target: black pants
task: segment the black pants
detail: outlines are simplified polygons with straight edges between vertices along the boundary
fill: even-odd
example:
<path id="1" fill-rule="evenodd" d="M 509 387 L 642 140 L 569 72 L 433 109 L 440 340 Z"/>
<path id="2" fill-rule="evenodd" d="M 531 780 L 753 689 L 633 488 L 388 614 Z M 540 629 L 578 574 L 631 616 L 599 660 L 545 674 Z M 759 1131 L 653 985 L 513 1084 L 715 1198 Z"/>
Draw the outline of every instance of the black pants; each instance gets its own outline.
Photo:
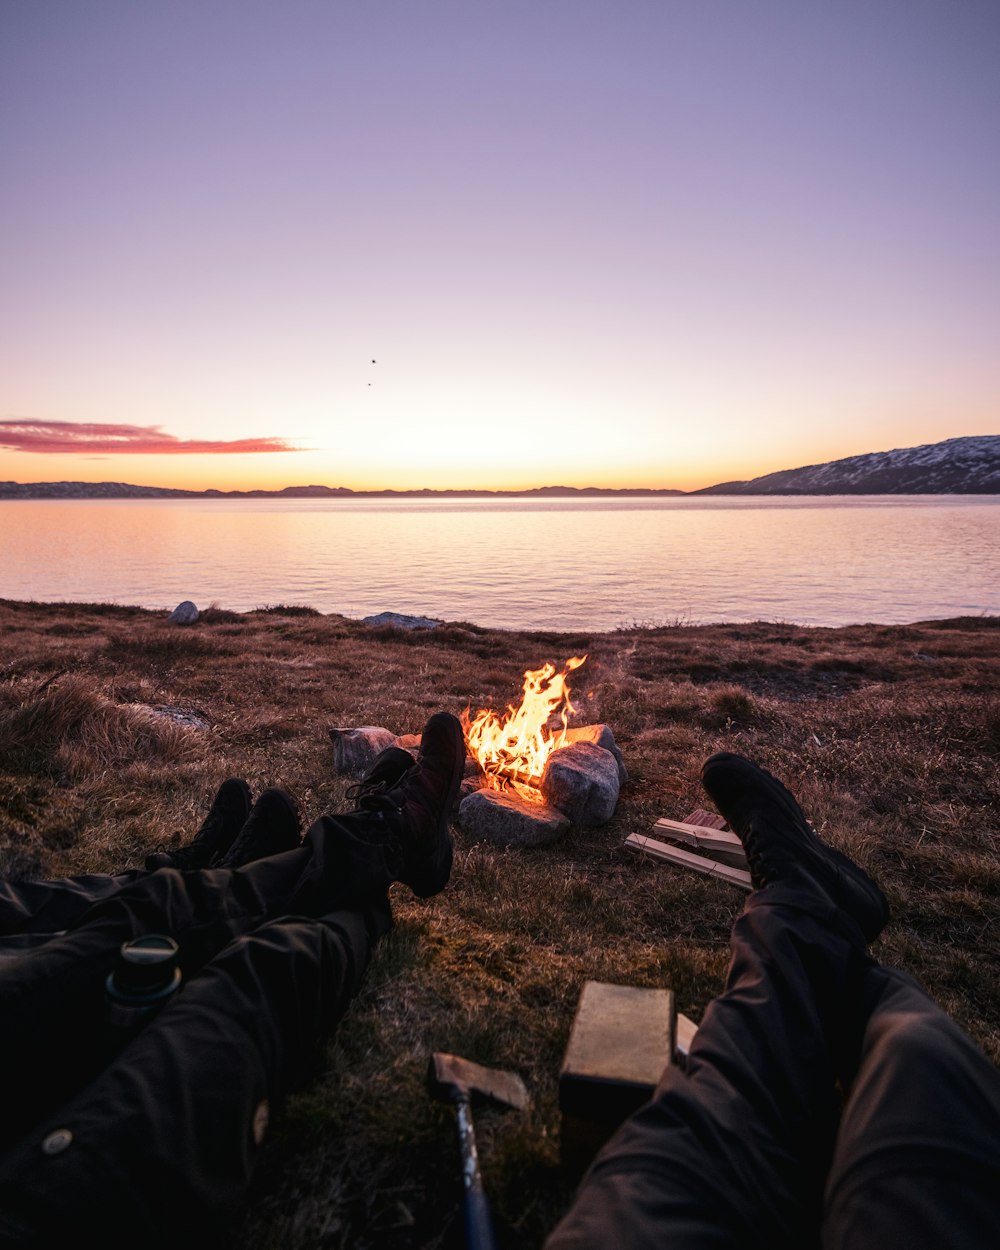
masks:
<path id="1" fill-rule="evenodd" d="M 58 1247 L 73 1244 L 88 1232 L 101 1245 L 157 1247 L 217 1244 L 244 1198 L 270 1109 L 312 1070 L 322 1046 L 360 985 L 373 945 L 391 924 L 376 848 L 362 847 L 360 871 L 350 843 L 364 831 L 351 817 L 317 822 L 301 848 L 234 870 L 141 873 L 0 886 L 0 927 L 24 939 L 53 934 L 42 944 L 0 964 L 0 1247 Z M 122 1051 L 109 1051 L 103 984 L 122 942 L 145 932 L 168 932 L 180 943 L 183 989 Z"/>
<path id="2" fill-rule="evenodd" d="M 800 908 L 796 894 L 774 888 L 753 894 L 732 935 L 732 960 L 724 993 L 709 1006 L 692 1047 L 687 1072 L 668 1068 L 653 1100 L 632 1117 L 598 1156 L 567 1215 L 546 1243 L 546 1250 L 632 1250 L 673 1247 L 695 1250 L 748 1250 L 819 1246 L 840 1250 L 911 1250 L 997 1246 L 1000 1226 L 1000 1072 L 907 975 L 875 965 L 854 943 Z"/>

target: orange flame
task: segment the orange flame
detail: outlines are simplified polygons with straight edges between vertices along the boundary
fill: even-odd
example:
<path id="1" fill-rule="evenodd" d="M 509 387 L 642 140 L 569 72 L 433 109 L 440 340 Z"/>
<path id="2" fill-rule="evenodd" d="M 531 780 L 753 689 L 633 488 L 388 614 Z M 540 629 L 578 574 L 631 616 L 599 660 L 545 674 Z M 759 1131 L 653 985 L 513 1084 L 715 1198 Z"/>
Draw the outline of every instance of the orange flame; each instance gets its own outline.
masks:
<path id="1" fill-rule="evenodd" d="M 525 671 L 522 700 L 519 707 L 508 706 L 506 715 L 501 717 L 491 710 L 481 710 L 471 720 L 467 711 L 464 718 L 468 750 L 482 768 L 487 786 L 497 789 L 512 788 L 523 797 L 538 800 L 537 788 L 549 754 L 565 742 L 569 716 L 576 710 L 571 702 L 567 679 L 569 674 L 584 663 L 587 656 L 569 658 L 560 672 L 549 662 L 539 669 Z M 559 722 L 554 730 L 550 728 L 549 721 L 558 714 Z"/>

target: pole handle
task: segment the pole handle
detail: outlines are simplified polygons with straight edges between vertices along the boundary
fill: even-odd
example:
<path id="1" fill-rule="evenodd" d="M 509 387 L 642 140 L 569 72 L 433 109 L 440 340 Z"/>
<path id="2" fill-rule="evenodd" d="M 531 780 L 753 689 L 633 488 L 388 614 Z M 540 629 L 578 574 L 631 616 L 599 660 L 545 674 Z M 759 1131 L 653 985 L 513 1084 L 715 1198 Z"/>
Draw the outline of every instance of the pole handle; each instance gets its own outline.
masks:
<path id="1" fill-rule="evenodd" d="M 496 1246 L 492 1218 L 487 1197 L 483 1189 L 469 1189 L 464 1192 L 463 1205 L 463 1219 L 465 1234 L 465 1244 L 468 1250 L 496 1250 Z"/>

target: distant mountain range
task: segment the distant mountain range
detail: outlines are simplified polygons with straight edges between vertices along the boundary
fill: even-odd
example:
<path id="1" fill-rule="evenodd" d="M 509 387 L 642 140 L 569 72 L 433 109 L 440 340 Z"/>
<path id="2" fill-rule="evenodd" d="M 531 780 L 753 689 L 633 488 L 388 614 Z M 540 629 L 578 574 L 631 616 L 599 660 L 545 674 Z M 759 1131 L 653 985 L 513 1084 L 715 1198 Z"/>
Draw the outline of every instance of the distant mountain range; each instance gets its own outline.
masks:
<path id="1" fill-rule="evenodd" d="M 749 480 L 730 481 L 691 492 L 668 489 L 614 489 L 549 486 L 524 490 L 388 490 L 362 491 L 320 485 L 292 486 L 277 490 L 221 491 L 212 489 L 199 491 L 134 485 L 116 482 L 46 482 L 34 483 L 0 482 L 0 499 L 33 498 L 336 498 L 376 497 L 401 498 L 448 497 L 516 498 L 645 497 L 703 495 L 1000 494 L 1000 434 L 956 438 L 917 447 L 860 455 L 821 464 L 779 471 Z"/>
<path id="2" fill-rule="evenodd" d="M 373 498 L 477 497 L 492 498 L 527 497 L 681 496 L 688 493 L 680 490 L 640 488 L 625 489 L 581 488 L 561 486 L 550 486 L 521 490 L 495 490 L 475 489 L 353 490 L 349 488 L 319 485 L 291 486 L 276 490 L 240 490 L 224 491 L 209 489 L 202 491 L 134 485 L 117 482 L 86 483 L 82 482 L 45 482 L 21 484 L 0 481 L 0 498 L 85 498 L 89 499 L 140 498 Z"/>
<path id="3" fill-rule="evenodd" d="M 862 494 L 1000 494 L 1000 434 L 952 438 L 938 443 L 855 456 L 819 464 L 775 472 L 746 481 L 731 481 L 692 492 L 701 495 L 799 495 Z"/>

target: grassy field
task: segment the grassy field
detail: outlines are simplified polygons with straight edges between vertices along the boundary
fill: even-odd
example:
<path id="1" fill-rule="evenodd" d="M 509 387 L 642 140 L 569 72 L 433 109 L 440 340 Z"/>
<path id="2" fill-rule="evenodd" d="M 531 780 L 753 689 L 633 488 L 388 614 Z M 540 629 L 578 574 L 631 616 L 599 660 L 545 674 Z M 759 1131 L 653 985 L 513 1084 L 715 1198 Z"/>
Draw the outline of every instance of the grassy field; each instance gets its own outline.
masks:
<path id="1" fill-rule="evenodd" d="M 557 1075 L 580 988 L 586 978 L 675 989 L 680 1009 L 697 1020 L 724 980 L 729 927 L 745 897 L 740 890 L 637 857 L 621 847 L 626 836 L 707 803 L 697 779 L 702 760 L 719 748 L 745 753 L 789 782 L 819 831 L 874 873 L 888 895 L 894 916 L 875 953 L 918 977 L 997 1062 L 1000 1058 L 1000 617 L 973 618 L 908 625 L 813 629 L 773 623 L 650 629 L 596 635 L 496 632 L 459 624 L 410 635 L 288 606 L 243 615 L 210 609 L 193 627 L 168 626 L 162 614 L 121 607 L 0 603 L 0 864 L 7 875 L 54 875 L 140 866 L 148 848 L 196 828 L 219 782 L 228 774 L 247 777 L 255 793 L 278 783 L 295 795 L 306 821 L 344 806 L 345 780 L 333 775 L 329 727 L 371 724 L 417 733 L 430 712 L 517 702 L 524 669 L 588 653 L 574 685 L 583 721 L 611 724 L 631 775 L 612 822 L 533 851 L 507 851 L 472 842 L 456 829 L 455 872 L 445 893 L 424 904 L 395 887 L 396 932 L 382 945 L 365 989 L 330 1046 L 328 1067 L 317 1083 L 288 1102 L 265 1145 L 248 1211 L 235 1240 L 250 1249 L 342 1247 L 424 1250 L 457 1244 L 458 1172 L 449 1113 L 429 1102 L 423 1084 L 428 1053 L 440 1048 L 521 1073 L 535 1101 L 529 1116 L 478 1115 L 480 1148 L 504 1246 L 537 1247 L 571 1198 L 558 1166 Z M 207 728 L 189 728 L 147 711 L 162 704 L 194 711 Z"/>

